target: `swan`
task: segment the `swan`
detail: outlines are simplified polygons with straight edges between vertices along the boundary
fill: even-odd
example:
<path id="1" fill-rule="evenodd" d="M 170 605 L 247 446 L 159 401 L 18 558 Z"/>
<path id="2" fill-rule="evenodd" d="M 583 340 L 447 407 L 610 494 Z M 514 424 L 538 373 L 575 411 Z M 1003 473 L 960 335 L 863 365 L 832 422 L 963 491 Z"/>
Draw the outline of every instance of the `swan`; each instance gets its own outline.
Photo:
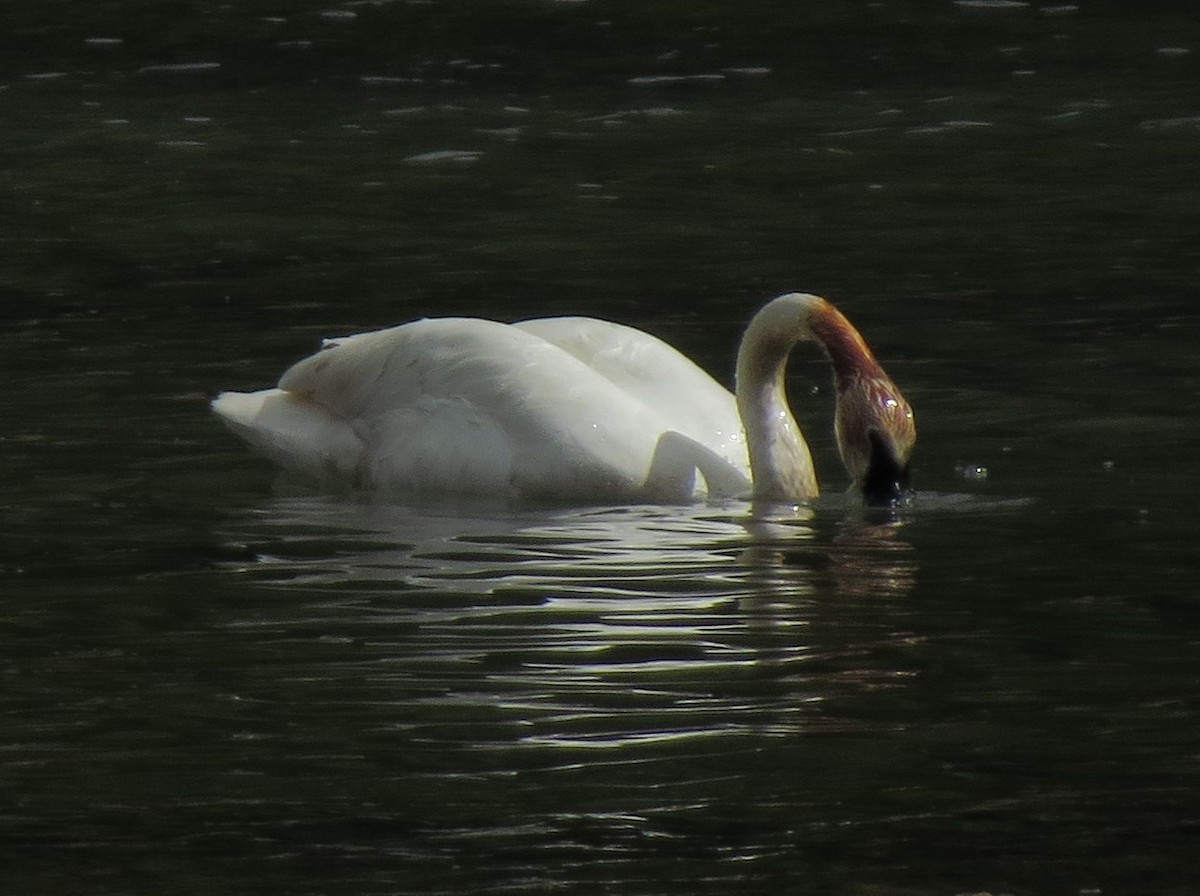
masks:
<path id="1" fill-rule="evenodd" d="M 809 449 L 786 400 L 784 374 L 789 351 L 800 341 L 816 341 L 831 362 L 836 390 L 834 429 L 839 454 L 856 487 L 869 503 L 892 503 L 904 494 L 915 436 L 913 411 L 848 319 L 827 299 L 791 292 L 768 302 L 750 321 L 738 350 L 734 395 L 678 351 L 647 333 L 616 323 L 581 317 L 541 318 L 510 324 L 471 318 L 422 319 L 391 328 L 324 341 L 321 349 L 285 371 L 277 387 L 249 393 L 222 392 L 210 407 L 234 433 L 286 470 L 322 484 L 380 492 L 461 494 L 502 499 L 589 503 L 684 502 L 706 497 L 750 497 L 761 501 L 794 503 L 817 497 L 819 490 Z"/>

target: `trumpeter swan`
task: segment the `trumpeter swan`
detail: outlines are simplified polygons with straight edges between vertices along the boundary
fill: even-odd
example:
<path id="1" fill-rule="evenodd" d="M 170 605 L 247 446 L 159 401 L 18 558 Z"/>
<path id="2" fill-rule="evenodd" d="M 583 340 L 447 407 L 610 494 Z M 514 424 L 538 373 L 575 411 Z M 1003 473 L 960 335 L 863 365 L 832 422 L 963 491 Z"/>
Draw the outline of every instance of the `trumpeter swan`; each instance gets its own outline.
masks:
<path id="1" fill-rule="evenodd" d="M 908 462 L 916 438 L 912 411 L 855 328 L 831 303 L 817 296 L 795 293 L 773 299 L 753 317 L 743 337 L 737 359 L 736 397 L 671 346 L 639 330 L 602 320 L 574 317 L 536 319 L 513 324 L 466 318 L 424 319 L 387 329 L 326 341 L 321 350 L 286 370 L 276 388 L 250 393 L 224 392 L 211 407 L 235 433 L 285 469 L 322 483 L 374 491 L 455 493 L 503 498 L 594 503 L 688 501 L 699 497 L 746 496 L 768 501 L 797 502 L 819 494 L 809 449 L 787 403 L 783 376 L 787 357 L 798 341 L 816 341 L 832 362 L 836 392 L 835 435 L 841 458 L 857 487 L 871 504 L 896 500 L 906 487 Z"/>

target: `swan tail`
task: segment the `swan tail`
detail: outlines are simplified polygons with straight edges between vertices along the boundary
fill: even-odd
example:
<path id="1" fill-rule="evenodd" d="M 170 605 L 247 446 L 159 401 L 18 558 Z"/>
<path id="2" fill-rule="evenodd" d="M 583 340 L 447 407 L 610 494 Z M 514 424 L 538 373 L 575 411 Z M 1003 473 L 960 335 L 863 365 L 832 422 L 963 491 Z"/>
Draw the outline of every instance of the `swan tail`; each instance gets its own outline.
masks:
<path id="1" fill-rule="evenodd" d="M 225 392 L 212 401 L 211 408 L 233 432 L 266 457 L 289 471 L 320 482 L 356 483 L 360 477 L 363 452 L 362 442 L 350 426 L 310 399 L 281 389 L 268 389 L 251 393 Z"/>

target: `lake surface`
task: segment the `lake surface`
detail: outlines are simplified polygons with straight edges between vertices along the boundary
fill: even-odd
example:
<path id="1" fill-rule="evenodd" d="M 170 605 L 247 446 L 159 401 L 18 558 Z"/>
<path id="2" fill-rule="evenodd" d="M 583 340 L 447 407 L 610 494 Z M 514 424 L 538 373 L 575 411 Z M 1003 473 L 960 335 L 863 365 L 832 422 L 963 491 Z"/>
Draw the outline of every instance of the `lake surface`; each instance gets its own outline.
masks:
<path id="1" fill-rule="evenodd" d="M 0 577 L 0 858 L 5 892 L 115 894 L 1200 893 L 1200 633 L 1195 460 L 1199 447 L 1200 21 L 1189 4 L 1085 5 L 1001 2 L 746 4 L 558 2 L 192 3 L 9 3 L 0 14 L 0 355 L 4 368 Z M 827 294 L 857 323 L 917 411 L 916 500 L 898 512 L 866 513 L 847 501 L 831 438 L 828 370 L 816 352 L 797 352 L 789 384 L 827 492 L 810 506 L 762 511 L 737 502 L 689 507 L 508 508 L 345 499 L 288 488 L 207 413 L 216 391 L 264 387 L 322 339 L 428 315 L 594 314 L 650 329 L 729 383 L 739 329 L 765 299 L 793 289 Z"/>

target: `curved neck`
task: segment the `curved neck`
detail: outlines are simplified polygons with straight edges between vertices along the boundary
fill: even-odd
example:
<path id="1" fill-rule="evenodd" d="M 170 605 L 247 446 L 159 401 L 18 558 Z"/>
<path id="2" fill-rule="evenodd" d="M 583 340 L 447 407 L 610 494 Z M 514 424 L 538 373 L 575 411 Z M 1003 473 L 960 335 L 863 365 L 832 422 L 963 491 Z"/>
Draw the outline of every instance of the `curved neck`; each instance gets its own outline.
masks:
<path id="1" fill-rule="evenodd" d="M 799 341 L 817 341 L 833 366 L 836 385 L 835 431 L 843 461 L 856 480 L 864 473 L 866 465 L 855 453 L 857 442 L 846 433 L 866 425 L 845 408 L 850 407 L 856 413 L 873 406 L 870 397 L 857 402 L 845 400 L 875 383 L 876 392 L 886 386 L 898 396 L 867 344 L 846 317 L 823 298 L 805 294 L 788 294 L 771 301 L 750 321 L 738 353 L 736 397 L 745 431 L 755 498 L 779 501 L 796 501 L 818 496 L 819 490 L 808 446 L 786 400 L 785 369 L 789 353 Z"/>
<path id="2" fill-rule="evenodd" d="M 807 322 L 813 303 L 824 301 L 812 296 L 788 294 L 767 304 L 751 321 L 739 347 L 736 376 L 736 398 L 745 433 L 753 484 L 753 496 L 758 499 L 786 502 L 817 497 L 819 489 L 809 450 L 801 430 L 789 408 L 785 386 L 785 366 L 790 351 L 801 339 L 813 339 L 813 332 Z"/>
<path id="3" fill-rule="evenodd" d="M 840 392 L 859 378 L 887 378 L 866 342 L 846 317 L 830 303 L 823 299 L 817 299 L 809 313 L 806 323 L 810 339 L 814 339 L 822 346 L 834 369 L 836 383 Z"/>

